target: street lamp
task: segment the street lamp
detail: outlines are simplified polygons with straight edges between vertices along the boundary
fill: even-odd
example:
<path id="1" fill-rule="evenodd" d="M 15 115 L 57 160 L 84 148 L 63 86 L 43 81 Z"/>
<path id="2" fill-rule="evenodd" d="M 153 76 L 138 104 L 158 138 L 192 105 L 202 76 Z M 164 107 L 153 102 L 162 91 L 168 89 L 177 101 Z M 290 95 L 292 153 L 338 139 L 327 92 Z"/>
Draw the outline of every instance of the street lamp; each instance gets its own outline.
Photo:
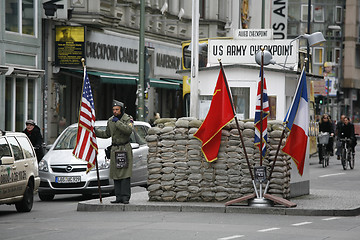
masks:
<path id="1" fill-rule="evenodd" d="M 289 46 L 290 47 L 292 43 L 293 42 L 298 39 L 306 39 L 310 47 L 314 46 L 326 41 L 322 33 L 320 32 L 316 32 L 311 34 L 307 34 L 299 35 L 299 36 L 295 38 L 290 41 Z M 285 60 L 285 62 L 283 66 L 285 68 L 287 60 L 289 54 L 287 54 Z M 308 73 L 308 68 L 307 71 Z M 309 62 L 309 59 L 308 60 Z"/>

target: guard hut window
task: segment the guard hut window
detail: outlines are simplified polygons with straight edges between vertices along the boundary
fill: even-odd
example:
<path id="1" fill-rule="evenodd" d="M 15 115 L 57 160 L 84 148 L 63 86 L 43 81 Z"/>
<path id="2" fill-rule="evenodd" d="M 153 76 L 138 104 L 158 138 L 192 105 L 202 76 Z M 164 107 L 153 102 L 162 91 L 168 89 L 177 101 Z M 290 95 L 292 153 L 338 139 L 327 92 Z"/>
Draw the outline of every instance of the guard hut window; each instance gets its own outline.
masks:
<path id="1" fill-rule="evenodd" d="M 6 31 L 35 36 L 36 34 L 36 30 L 37 18 L 34 16 L 37 16 L 37 10 L 38 0 L 5 0 L 5 27 Z"/>

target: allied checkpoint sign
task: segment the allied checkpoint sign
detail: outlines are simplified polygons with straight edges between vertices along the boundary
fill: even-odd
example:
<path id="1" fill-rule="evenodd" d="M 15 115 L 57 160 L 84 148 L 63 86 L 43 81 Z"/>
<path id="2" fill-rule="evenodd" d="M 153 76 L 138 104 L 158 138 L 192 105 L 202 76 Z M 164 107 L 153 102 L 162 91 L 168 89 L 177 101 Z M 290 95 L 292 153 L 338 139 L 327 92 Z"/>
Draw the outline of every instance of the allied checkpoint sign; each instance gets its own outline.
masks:
<path id="1" fill-rule="evenodd" d="M 288 67 L 296 65 L 297 67 L 298 59 L 298 41 L 292 41 L 291 43 L 292 39 L 279 40 L 261 40 L 257 39 L 249 40 L 229 40 L 209 39 L 208 44 L 208 64 L 217 64 L 219 58 L 223 64 L 255 64 L 255 54 L 263 47 L 271 53 L 273 58 L 277 64 L 283 65 L 286 59 L 286 66 Z"/>

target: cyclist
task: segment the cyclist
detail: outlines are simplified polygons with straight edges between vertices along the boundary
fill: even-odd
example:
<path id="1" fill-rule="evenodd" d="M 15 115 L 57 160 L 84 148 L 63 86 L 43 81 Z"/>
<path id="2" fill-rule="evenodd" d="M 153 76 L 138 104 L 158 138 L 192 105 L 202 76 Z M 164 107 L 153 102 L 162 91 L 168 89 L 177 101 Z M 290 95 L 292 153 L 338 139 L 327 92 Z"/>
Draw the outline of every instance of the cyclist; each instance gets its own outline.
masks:
<path id="1" fill-rule="evenodd" d="M 341 138 L 341 131 L 342 127 L 344 124 L 344 120 L 346 116 L 345 115 L 341 115 L 339 120 L 336 125 L 336 132 L 337 140 L 336 144 L 337 152 L 336 150 L 337 160 L 340 160 L 341 153 L 342 151 L 341 146 L 342 148 L 342 144 L 340 140 Z"/>
<path id="2" fill-rule="evenodd" d="M 324 114 L 321 118 L 319 124 L 319 132 L 325 132 L 329 133 L 330 137 L 328 143 L 326 147 L 326 151 L 330 153 L 334 152 L 333 151 L 333 142 L 334 130 L 333 125 L 330 118 L 328 114 Z M 319 160 L 320 165 L 322 163 L 323 155 L 322 148 L 320 144 L 318 144 Z"/>
<path id="3" fill-rule="evenodd" d="M 353 153 L 355 153 L 355 147 L 357 143 L 357 140 L 355 136 L 354 125 L 351 123 L 349 118 L 347 117 L 344 118 L 344 123 L 341 128 L 341 138 L 349 138 L 351 141 L 351 148 Z"/>

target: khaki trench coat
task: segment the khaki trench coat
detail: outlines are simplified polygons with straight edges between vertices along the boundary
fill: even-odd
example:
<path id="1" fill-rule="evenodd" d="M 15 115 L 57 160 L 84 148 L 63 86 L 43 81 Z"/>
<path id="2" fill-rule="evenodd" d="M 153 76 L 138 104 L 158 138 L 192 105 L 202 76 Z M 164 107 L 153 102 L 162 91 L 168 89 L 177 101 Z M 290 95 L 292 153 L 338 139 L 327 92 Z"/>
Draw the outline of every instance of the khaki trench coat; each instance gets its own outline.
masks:
<path id="1" fill-rule="evenodd" d="M 96 137 L 103 138 L 107 138 L 112 137 L 112 145 L 110 157 L 110 178 L 115 180 L 128 178 L 132 176 L 133 157 L 132 148 L 130 142 L 130 136 L 132 132 L 133 128 L 133 122 L 132 117 L 124 113 L 120 120 L 116 122 L 112 122 L 113 116 L 108 119 L 107 126 L 105 131 L 97 129 L 95 131 Z M 126 152 L 128 160 L 128 168 L 117 168 L 115 162 L 115 153 L 116 151 Z"/>

